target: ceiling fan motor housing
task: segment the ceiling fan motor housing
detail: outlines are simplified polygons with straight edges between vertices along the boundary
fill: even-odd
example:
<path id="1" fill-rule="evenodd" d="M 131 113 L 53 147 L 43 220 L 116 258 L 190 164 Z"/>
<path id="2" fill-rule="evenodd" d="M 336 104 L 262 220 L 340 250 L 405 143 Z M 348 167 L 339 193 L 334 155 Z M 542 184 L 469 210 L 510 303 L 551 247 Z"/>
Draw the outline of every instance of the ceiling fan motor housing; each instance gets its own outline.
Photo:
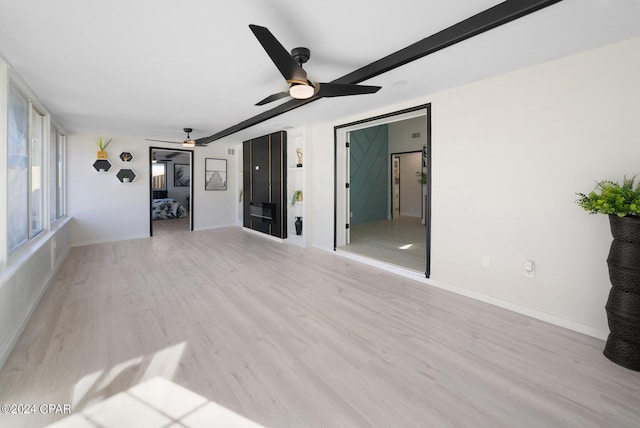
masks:
<path id="1" fill-rule="evenodd" d="M 291 50 L 291 55 L 295 61 L 299 64 L 303 64 L 307 62 L 310 58 L 310 51 L 308 48 L 302 47 L 297 47 Z"/>

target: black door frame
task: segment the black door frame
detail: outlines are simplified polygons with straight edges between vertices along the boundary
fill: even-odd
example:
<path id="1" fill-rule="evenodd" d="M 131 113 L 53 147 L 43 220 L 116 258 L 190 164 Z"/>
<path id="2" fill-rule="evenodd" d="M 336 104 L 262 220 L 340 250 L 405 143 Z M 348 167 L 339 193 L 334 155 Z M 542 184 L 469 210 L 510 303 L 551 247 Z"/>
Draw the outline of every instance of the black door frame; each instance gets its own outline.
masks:
<path id="1" fill-rule="evenodd" d="M 347 128 L 367 123 L 422 110 L 426 110 L 426 144 L 424 148 L 424 164 L 426 168 L 426 194 L 424 212 L 425 210 L 425 248 L 426 252 L 425 273 L 425 277 L 429 278 L 431 274 L 431 207 L 432 185 L 431 148 L 432 144 L 431 137 L 431 103 L 425 104 L 389 113 L 368 118 L 335 126 L 334 127 L 334 233 L 333 250 L 337 251 L 337 226 L 338 184 L 337 180 L 338 172 L 338 160 L 337 156 L 338 150 L 338 129 Z M 345 182 L 340 184 L 344 186 Z"/>
<path id="2" fill-rule="evenodd" d="M 161 147 L 149 146 L 149 200 L 148 204 L 149 208 L 149 217 L 150 223 L 149 236 L 153 236 L 153 221 L 152 214 L 153 186 L 152 179 L 153 151 L 156 150 L 190 153 L 190 165 L 191 175 L 189 195 L 190 207 L 189 206 L 190 226 L 189 231 L 194 231 L 194 211 L 193 207 L 195 206 L 194 183 L 194 165 L 195 161 L 194 156 L 194 151 L 185 149 L 177 149 L 166 147 Z M 168 175 L 165 180 L 169 179 Z M 165 169 L 165 175 L 167 170 Z"/>

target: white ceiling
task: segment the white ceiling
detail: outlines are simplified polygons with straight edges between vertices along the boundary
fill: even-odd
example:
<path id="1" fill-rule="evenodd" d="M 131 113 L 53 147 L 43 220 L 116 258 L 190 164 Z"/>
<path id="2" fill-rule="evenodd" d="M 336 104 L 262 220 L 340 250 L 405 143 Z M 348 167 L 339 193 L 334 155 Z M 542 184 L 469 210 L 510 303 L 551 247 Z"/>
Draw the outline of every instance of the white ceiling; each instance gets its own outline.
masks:
<path id="1" fill-rule="evenodd" d="M 287 49 L 302 45 L 311 49 L 311 60 L 304 66 L 313 81 L 331 81 L 500 2 L 493 0 L 397 0 L 379 3 L 368 0 L 327 0 L 320 2 L 281 0 L 243 0 L 224 2 L 205 0 L 114 0 L 106 1 L 72 0 L 43 1 L 31 0 L 0 0 L 0 51 L 69 133 L 84 132 L 102 135 L 121 135 L 182 140 L 182 127 L 193 127 L 192 138 L 208 136 L 271 108 L 284 100 L 260 107 L 253 104 L 268 95 L 286 89 L 285 82 L 247 26 L 252 23 L 268 27 Z M 285 127 L 332 121 L 531 65 L 640 35 L 640 0 L 565 0 L 553 6 L 362 83 L 383 86 L 377 94 L 319 100 L 222 140 L 240 141 Z"/>

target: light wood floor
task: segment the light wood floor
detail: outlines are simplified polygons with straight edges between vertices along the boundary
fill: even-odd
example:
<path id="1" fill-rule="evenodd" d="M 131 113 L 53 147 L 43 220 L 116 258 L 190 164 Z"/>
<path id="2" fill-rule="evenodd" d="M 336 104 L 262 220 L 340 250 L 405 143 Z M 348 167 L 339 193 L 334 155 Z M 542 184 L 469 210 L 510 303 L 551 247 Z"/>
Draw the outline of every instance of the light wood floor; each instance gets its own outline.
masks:
<path id="1" fill-rule="evenodd" d="M 346 251 L 414 270 L 420 272 L 425 272 L 426 264 L 425 248 L 426 236 L 425 226 L 421 222 L 421 218 L 407 217 L 402 217 L 392 220 L 386 220 L 351 226 L 350 231 L 350 244 L 340 247 L 340 250 Z"/>
<path id="2" fill-rule="evenodd" d="M 74 415 L 0 415 L 1 427 L 38 427 L 59 420 L 55 427 L 207 427 L 232 425 L 220 422 L 221 411 L 244 418 L 237 426 L 308 427 L 640 427 L 640 374 L 615 365 L 601 355 L 604 342 L 339 257 L 332 253 L 275 242 L 232 227 L 205 231 L 164 233 L 151 238 L 73 248 L 0 374 L 0 403 L 71 403 Z M 178 408 L 189 405 L 202 406 L 199 413 Z"/>
<path id="3" fill-rule="evenodd" d="M 188 231 L 190 227 L 190 220 L 188 216 L 183 218 L 172 219 L 154 220 L 152 225 L 153 231 L 154 236 L 158 234 L 167 232 L 171 233 L 176 232 Z"/>

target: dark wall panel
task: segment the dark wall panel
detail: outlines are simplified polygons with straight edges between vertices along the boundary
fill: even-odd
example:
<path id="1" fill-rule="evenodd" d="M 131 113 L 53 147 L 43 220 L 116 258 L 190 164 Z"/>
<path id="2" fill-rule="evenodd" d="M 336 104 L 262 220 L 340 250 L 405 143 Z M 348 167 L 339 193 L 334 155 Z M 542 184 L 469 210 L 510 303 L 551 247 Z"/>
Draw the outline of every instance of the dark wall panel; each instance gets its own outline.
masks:
<path id="1" fill-rule="evenodd" d="M 282 131 L 243 142 L 243 185 L 245 197 L 243 226 L 281 238 L 287 238 L 286 217 L 287 213 L 286 200 L 286 133 Z M 263 214 L 261 218 L 258 214 Z"/>
<path id="2" fill-rule="evenodd" d="M 388 125 L 385 124 L 350 132 L 350 199 L 351 219 L 350 223 L 354 225 L 373 222 L 387 219 L 389 214 L 389 184 L 388 161 L 389 163 Z"/>

